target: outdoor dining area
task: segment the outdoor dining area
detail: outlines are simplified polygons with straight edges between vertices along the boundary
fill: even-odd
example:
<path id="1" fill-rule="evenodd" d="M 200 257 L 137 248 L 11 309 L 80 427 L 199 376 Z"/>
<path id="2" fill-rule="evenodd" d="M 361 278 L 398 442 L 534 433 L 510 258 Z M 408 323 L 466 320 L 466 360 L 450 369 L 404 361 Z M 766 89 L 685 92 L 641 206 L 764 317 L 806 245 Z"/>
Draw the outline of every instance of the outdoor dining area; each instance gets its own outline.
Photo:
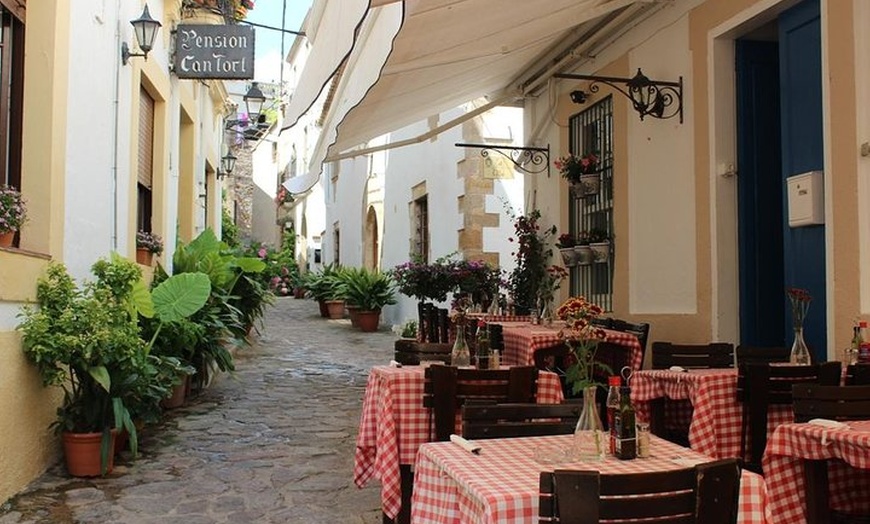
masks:
<path id="1" fill-rule="evenodd" d="M 870 522 L 870 362 L 815 362 L 789 348 L 735 346 L 731 343 L 679 344 L 655 339 L 655 326 L 610 317 L 583 296 L 569 297 L 548 316 L 499 309 L 467 307 L 460 292 L 449 310 L 421 304 L 415 339 L 397 342 L 394 361 L 370 369 L 357 440 L 354 481 L 358 487 L 379 480 L 384 522 L 442 523 L 605 522 L 793 523 Z"/>

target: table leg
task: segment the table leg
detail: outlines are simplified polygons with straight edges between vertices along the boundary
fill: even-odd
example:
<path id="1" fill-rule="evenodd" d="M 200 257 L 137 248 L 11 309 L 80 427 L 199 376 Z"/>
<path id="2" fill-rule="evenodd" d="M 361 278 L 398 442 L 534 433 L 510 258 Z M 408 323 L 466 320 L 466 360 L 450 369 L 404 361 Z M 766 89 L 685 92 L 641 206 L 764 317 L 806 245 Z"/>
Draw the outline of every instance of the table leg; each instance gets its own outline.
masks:
<path id="1" fill-rule="evenodd" d="M 392 519 L 383 514 L 383 524 L 410 524 L 411 518 L 411 503 L 413 484 L 413 473 L 411 465 L 404 464 L 400 464 L 401 492 L 402 501 L 400 511 L 396 519 Z"/>
<path id="2" fill-rule="evenodd" d="M 829 524 L 831 520 L 829 505 L 829 490 L 827 464 L 827 460 L 803 460 L 806 487 L 805 485 L 807 516 L 807 522 L 814 524 Z"/>

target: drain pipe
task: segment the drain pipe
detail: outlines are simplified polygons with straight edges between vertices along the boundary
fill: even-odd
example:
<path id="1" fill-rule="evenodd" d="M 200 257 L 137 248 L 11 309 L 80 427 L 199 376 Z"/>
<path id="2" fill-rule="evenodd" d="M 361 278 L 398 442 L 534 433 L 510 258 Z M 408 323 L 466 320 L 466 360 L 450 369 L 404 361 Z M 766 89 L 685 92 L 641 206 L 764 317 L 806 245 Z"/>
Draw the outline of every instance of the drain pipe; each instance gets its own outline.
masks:
<path id="1" fill-rule="evenodd" d="M 112 216 L 111 221 L 112 225 L 111 238 L 111 251 L 118 251 L 118 146 L 119 140 L 118 136 L 120 124 L 119 119 L 119 99 L 120 83 L 121 61 L 119 57 L 114 60 L 115 66 L 115 70 L 114 89 L 112 107 L 113 107 L 113 120 L 112 149 L 111 182 L 112 203 L 111 208 Z M 117 2 L 116 19 L 116 41 L 114 49 L 121 49 L 121 2 Z"/>

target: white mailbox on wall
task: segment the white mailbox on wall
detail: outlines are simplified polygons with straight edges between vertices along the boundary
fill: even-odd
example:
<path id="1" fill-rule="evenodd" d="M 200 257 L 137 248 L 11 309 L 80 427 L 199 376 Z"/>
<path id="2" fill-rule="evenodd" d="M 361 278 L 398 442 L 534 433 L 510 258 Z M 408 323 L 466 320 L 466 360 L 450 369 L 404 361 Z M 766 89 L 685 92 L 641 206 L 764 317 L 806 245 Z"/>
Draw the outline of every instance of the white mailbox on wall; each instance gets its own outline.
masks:
<path id="1" fill-rule="evenodd" d="M 796 227 L 820 224 L 824 224 L 824 182 L 823 171 L 813 171 L 793 176 L 787 178 L 788 220 L 790 227 Z"/>

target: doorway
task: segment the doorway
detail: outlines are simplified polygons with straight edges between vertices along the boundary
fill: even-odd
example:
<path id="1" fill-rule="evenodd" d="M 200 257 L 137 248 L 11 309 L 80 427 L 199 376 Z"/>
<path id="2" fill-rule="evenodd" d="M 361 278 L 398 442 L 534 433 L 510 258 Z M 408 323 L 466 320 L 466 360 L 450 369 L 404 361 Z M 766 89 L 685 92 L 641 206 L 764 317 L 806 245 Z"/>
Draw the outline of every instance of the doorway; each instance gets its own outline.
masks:
<path id="1" fill-rule="evenodd" d="M 794 228 L 788 225 L 787 178 L 804 172 L 822 169 L 824 156 L 822 120 L 820 11 L 818 0 L 807 0 L 779 14 L 775 20 L 735 41 L 738 184 L 737 195 L 740 343 L 764 346 L 790 346 L 793 340 L 791 310 L 785 293 L 788 287 L 806 288 L 813 297 L 812 310 L 805 321 L 805 337 L 817 360 L 824 360 L 826 353 L 825 246 L 824 224 Z"/>

